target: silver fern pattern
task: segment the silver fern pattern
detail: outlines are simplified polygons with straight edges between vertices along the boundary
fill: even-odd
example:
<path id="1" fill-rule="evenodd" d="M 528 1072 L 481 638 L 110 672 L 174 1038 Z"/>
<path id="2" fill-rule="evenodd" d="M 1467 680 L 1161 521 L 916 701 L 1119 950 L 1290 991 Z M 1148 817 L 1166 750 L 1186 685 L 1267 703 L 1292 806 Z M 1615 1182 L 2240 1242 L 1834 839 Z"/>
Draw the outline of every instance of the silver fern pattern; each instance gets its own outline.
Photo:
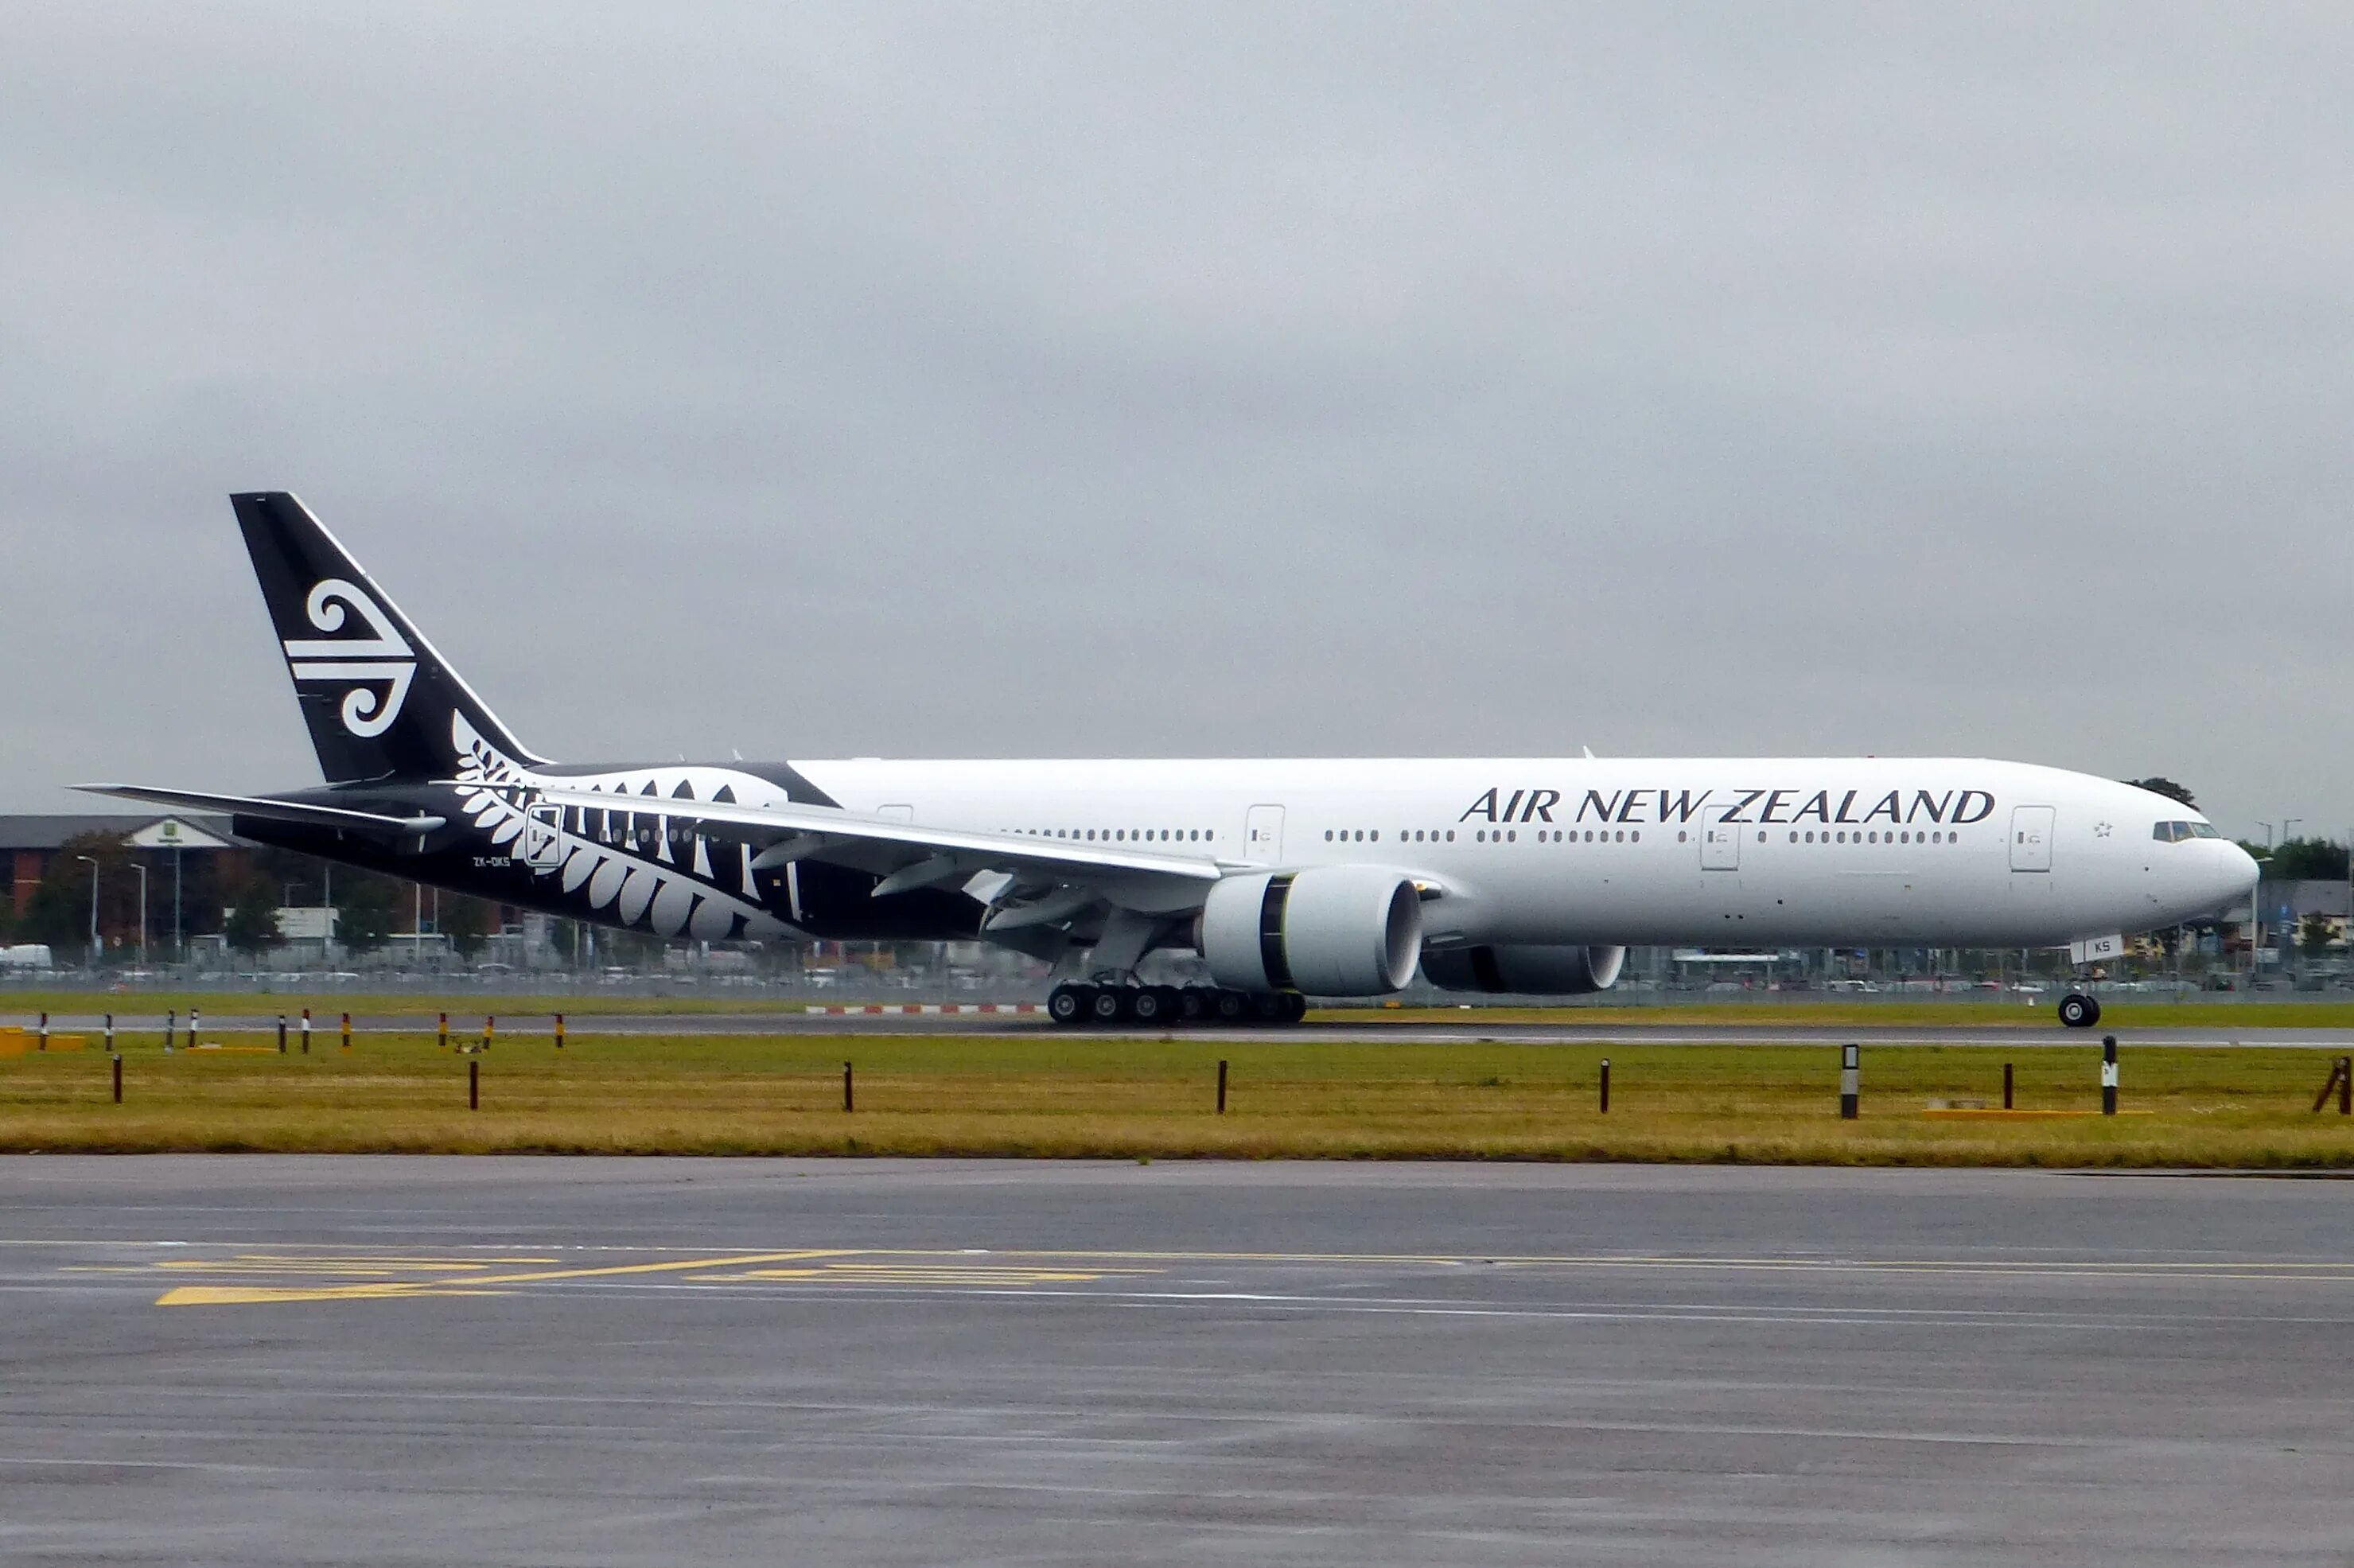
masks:
<path id="1" fill-rule="evenodd" d="M 583 900 L 587 913 L 666 937 L 688 936 L 706 939 L 780 937 L 792 930 L 759 903 L 746 845 L 722 845 L 723 858 L 733 860 L 738 893 L 722 887 L 707 839 L 693 836 L 689 863 L 681 867 L 667 832 L 652 833 L 626 847 L 585 837 L 564 827 L 571 813 L 558 812 L 554 852 L 531 864 L 535 876 L 557 877 L 564 896 Z M 451 713 L 451 740 L 458 758 L 462 808 L 497 849 L 511 846 L 525 835 L 528 796 L 551 781 L 488 743 L 460 713 Z M 563 778 L 564 787 L 615 794 L 615 810 L 658 818 L 673 801 L 715 799 L 723 787 L 738 799 L 759 800 L 773 790 L 764 779 L 731 769 L 684 766 Z"/>

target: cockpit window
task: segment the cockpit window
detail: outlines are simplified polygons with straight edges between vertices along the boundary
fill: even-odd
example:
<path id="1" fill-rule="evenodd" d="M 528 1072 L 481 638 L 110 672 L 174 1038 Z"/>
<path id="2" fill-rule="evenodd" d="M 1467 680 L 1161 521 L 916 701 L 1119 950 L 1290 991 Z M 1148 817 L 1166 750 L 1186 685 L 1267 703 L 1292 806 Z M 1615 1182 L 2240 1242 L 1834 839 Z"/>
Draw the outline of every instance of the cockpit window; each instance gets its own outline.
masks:
<path id="1" fill-rule="evenodd" d="M 2209 822 L 2199 821 L 2188 824 L 2191 837 L 2204 839 L 2216 839 L 2221 836 Z"/>
<path id="2" fill-rule="evenodd" d="M 2153 838 L 2160 842 L 2176 842 L 2196 838 L 2216 839 L 2221 835 L 2209 822 L 2177 821 L 2161 821 L 2154 824 Z"/>

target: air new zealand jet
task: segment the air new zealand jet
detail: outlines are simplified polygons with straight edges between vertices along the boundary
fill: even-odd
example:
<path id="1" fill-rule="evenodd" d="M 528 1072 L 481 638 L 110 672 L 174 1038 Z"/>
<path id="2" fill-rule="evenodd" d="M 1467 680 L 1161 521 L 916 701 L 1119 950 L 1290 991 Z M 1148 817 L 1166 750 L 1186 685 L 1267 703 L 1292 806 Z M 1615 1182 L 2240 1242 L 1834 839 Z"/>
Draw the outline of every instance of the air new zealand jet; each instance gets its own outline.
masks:
<path id="1" fill-rule="evenodd" d="M 673 938 L 985 939 L 1057 961 L 1068 977 L 1048 999 L 1057 1020 L 1297 1019 L 1307 997 L 1394 993 L 1416 976 L 1458 991 L 1576 994 L 1613 985 L 1628 943 L 2071 948 L 2079 963 L 2114 955 L 2124 935 L 2205 916 L 2251 895 L 2255 865 L 2193 810 L 2129 785 L 2037 766 L 1970 758 L 1001 760 L 578 765 L 553 762 L 525 747 L 294 495 L 258 492 L 231 498 L 326 782 L 260 798 L 119 784 L 85 787 L 131 800 L 229 813 L 243 837 L 535 910 Z M 2059 1011 L 2072 1025 L 2095 1022 L 2097 1003 L 2073 993 Z"/>

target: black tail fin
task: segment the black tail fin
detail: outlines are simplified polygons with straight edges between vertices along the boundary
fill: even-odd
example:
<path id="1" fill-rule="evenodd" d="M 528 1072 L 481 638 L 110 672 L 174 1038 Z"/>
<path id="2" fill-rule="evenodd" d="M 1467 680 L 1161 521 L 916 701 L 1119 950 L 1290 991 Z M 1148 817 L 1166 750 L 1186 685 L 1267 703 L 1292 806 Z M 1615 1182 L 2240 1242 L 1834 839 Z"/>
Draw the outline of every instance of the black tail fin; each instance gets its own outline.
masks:
<path id="1" fill-rule="evenodd" d="M 232 500 L 326 780 L 333 783 L 453 778 L 469 726 L 478 738 L 519 762 L 542 762 L 524 748 L 341 546 L 292 493 L 238 493 Z"/>

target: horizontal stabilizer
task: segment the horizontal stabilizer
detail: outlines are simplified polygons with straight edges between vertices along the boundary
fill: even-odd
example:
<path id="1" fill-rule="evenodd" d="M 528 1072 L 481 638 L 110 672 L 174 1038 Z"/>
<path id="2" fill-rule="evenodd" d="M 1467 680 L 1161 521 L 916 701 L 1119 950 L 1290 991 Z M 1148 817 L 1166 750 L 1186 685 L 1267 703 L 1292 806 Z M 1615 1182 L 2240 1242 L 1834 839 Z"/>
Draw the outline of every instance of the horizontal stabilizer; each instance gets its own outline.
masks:
<path id="1" fill-rule="evenodd" d="M 432 815 L 403 817 L 266 798 L 239 796 L 118 784 L 91 784 L 73 787 L 86 792 L 184 810 L 251 817 L 341 831 L 404 836 L 427 834 L 446 825 L 447 818 Z"/>

